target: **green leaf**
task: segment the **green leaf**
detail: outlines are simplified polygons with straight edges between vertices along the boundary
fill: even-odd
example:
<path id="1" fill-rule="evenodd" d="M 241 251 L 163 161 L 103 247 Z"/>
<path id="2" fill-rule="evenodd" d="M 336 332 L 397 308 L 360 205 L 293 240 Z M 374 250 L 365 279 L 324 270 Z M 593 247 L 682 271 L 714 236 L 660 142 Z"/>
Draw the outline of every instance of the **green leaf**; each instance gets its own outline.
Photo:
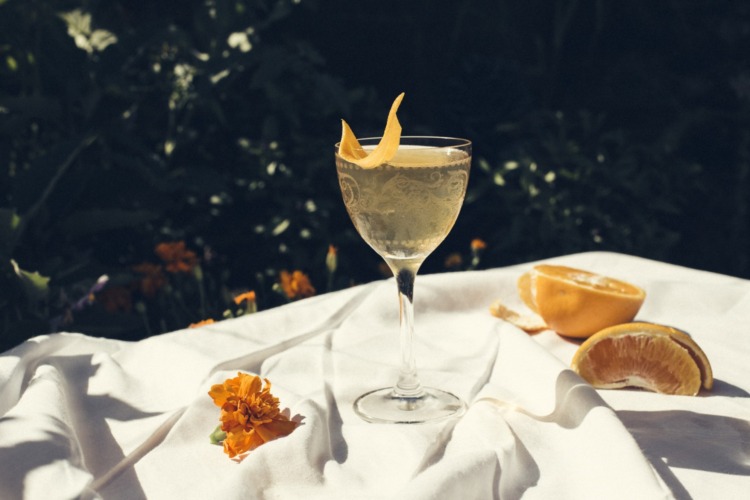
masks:
<path id="1" fill-rule="evenodd" d="M 49 285 L 50 278 L 41 275 L 37 272 L 32 272 L 26 271 L 20 268 L 16 261 L 11 259 L 11 263 L 16 275 L 19 279 L 25 293 L 29 300 L 34 301 L 39 301 L 46 298 L 49 290 Z"/>
<path id="2" fill-rule="evenodd" d="M 217 426 L 213 432 L 209 436 L 211 444 L 218 445 L 222 444 L 222 443 L 226 437 L 226 432 L 221 430 L 221 426 Z"/>

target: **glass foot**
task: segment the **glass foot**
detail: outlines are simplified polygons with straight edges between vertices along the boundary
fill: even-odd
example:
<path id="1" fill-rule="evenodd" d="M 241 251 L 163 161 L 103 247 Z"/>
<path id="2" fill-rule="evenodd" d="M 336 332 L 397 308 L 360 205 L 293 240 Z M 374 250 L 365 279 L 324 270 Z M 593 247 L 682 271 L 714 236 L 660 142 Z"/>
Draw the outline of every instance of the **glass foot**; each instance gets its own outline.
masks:
<path id="1" fill-rule="evenodd" d="M 376 423 L 388 423 L 411 424 L 430 422 L 450 417 L 462 415 L 466 409 L 464 402 L 456 396 L 448 392 L 433 388 L 425 387 L 420 397 L 399 397 L 394 394 L 393 388 L 389 387 L 372 391 L 360 396 L 354 403 L 354 410 L 360 417 L 369 422 Z"/>

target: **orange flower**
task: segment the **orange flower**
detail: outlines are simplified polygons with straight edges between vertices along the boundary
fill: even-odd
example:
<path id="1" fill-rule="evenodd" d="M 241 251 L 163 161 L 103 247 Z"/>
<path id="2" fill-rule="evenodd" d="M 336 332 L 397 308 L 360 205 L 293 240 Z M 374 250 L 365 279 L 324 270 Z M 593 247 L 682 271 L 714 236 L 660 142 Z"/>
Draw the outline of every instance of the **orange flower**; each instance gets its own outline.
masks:
<path id="1" fill-rule="evenodd" d="M 450 253 L 446 258 L 444 262 L 444 266 L 449 269 L 460 268 L 463 263 L 463 259 L 459 253 Z"/>
<path id="2" fill-rule="evenodd" d="M 243 301 L 246 301 L 253 304 L 256 300 L 256 295 L 254 291 L 249 291 L 235 296 L 233 299 L 236 305 L 241 305 Z"/>
<path id="3" fill-rule="evenodd" d="M 481 239 L 476 239 L 472 240 L 471 245 L 472 252 L 473 251 L 477 251 L 486 249 L 487 245 L 486 242 Z"/>
<path id="4" fill-rule="evenodd" d="M 194 251 L 186 249 L 184 240 L 176 242 L 164 242 L 157 245 L 154 252 L 165 262 L 167 271 L 173 273 L 182 272 L 187 273 L 192 271 L 198 263 L 198 258 Z"/>
<path id="5" fill-rule="evenodd" d="M 280 274 L 281 288 L 289 299 L 292 300 L 299 298 L 309 297 L 315 294 L 316 290 L 311 284 L 307 275 L 301 271 L 297 270 L 292 273 L 290 273 L 284 269 Z"/>
<path id="6" fill-rule="evenodd" d="M 162 271 L 162 267 L 159 265 L 145 262 L 132 267 L 133 271 L 142 275 L 143 276 L 137 284 L 137 286 L 143 295 L 150 298 L 154 297 L 157 291 L 163 287 L 168 282 Z"/>
<path id="7" fill-rule="evenodd" d="M 231 458 L 250 451 L 271 440 L 290 434 L 297 425 L 279 411 L 279 400 L 270 393 L 271 385 L 266 378 L 264 388 L 260 377 L 238 372 L 237 377 L 225 380 L 223 384 L 213 385 L 208 393 L 216 405 L 221 408 L 220 420 L 222 429 L 226 434 L 223 444 L 225 453 Z"/>
<path id="8" fill-rule="evenodd" d="M 257 312 L 258 308 L 257 309 L 256 295 L 255 291 L 249 291 L 238 295 L 234 297 L 234 301 L 237 306 L 242 306 L 243 302 L 245 303 L 244 311 L 240 309 L 241 314 L 251 314 Z"/>
<path id="9" fill-rule="evenodd" d="M 214 319 L 209 318 L 189 325 L 189 328 L 198 328 L 207 325 L 215 323 Z"/>

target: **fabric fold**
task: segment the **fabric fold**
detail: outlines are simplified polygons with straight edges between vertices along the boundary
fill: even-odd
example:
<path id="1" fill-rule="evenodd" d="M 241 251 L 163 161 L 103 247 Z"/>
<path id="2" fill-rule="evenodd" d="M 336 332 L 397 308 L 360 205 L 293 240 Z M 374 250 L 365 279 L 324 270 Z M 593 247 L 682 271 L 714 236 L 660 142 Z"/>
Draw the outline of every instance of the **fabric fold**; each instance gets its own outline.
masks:
<path id="1" fill-rule="evenodd" d="M 649 293 L 642 319 L 680 323 L 706 349 L 718 381 L 713 392 L 696 398 L 672 397 L 636 391 L 595 391 L 567 367 L 578 344 L 546 331 L 532 337 L 492 316 L 487 310 L 494 300 L 516 301 L 516 278 L 533 263 L 506 268 L 418 277 L 415 290 L 415 350 L 421 383 L 453 392 L 469 404 L 464 417 L 412 426 L 367 424 L 356 416 L 351 405 L 361 393 L 393 384 L 399 371 L 398 306 L 394 280 L 384 280 L 192 330 L 177 331 L 132 343 L 65 333 L 35 338 L 0 356 L 0 498 L 88 498 L 147 499 L 196 498 L 359 498 L 363 499 L 494 498 L 709 498 L 713 490 L 731 496 L 750 488 L 746 449 L 750 444 L 747 417 L 750 410 L 744 327 L 750 320 L 750 313 L 740 308 L 750 296 L 749 282 L 622 255 L 598 252 L 561 257 L 554 262 L 631 278 Z M 301 423 L 290 435 L 261 445 L 241 461 L 231 460 L 207 438 L 218 424 L 219 412 L 207 394 L 211 386 L 235 375 L 240 370 L 269 379 L 282 408 Z"/>

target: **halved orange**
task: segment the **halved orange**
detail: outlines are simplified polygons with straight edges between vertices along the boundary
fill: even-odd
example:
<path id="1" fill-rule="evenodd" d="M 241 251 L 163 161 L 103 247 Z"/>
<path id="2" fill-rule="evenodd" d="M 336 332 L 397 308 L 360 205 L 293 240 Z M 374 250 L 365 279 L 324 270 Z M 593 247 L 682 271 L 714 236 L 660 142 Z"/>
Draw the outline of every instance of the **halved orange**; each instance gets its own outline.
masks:
<path id="1" fill-rule="evenodd" d="M 645 293 L 641 288 L 623 281 L 579 269 L 556 265 L 543 264 L 536 266 L 530 271 L 519 278 L 517 285 L 520 297 L 529 308 L 538 313 L 549 327 L 565 337 L 587 338 L 603 328 L 632 321 L 645 300 Z"/>
<path id="2" fill-rule="evenodd" d="M 664 394 L 695 395 L 703 388 L 709 390 L 713 387 L 713 375 L 711 366 L 705 353 L 687 333 L 669 326 L 651 323 L 637 322 L 618 325 L 601 330 L 583 342 L 574 356 L 570 367 L 595 388 L 613 388 L 636 387 Z"/>
<path id="3" fill-rule="evenodd" d="M 533 311 L 538 312 L 534 300 L 534 292 L 532 292 L 532 288 L 531 271 L 529 271 L 520 276 L 517 282 L 517 288 L 522 302 Z"/>

